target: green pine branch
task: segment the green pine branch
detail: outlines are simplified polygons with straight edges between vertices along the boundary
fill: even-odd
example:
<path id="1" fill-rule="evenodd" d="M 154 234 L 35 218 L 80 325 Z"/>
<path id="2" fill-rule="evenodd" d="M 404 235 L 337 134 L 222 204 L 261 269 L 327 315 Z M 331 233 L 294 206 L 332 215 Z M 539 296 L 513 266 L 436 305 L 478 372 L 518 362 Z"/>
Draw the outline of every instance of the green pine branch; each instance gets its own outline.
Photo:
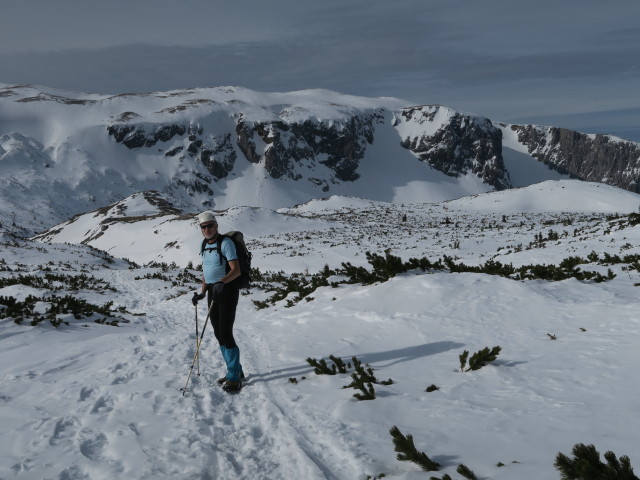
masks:
<path id="1" fill-rule="evenodd" d="M 310 357 L 306 359 L 307 363 L 313 367 L 314 367 L 314 372 L 318 375 L 326 374 L 329 375 L 334 375 L 337 373 L 335 364 L 330 368 L 324 359 L 322 359 L 319 361 Z"/>
<path id="2" fill-rule="evenodd" d="M 560 471 L 562 480 L 640 480 L 634 473 L 630 463 L 629 457 L 623 455 L 619 460 L 612 451 L 607 451 L 604 456 L 607 462 L 606 464 L 601 461 L 599 453 L 593 445 L 576 444 L 572 449 L 573 459 L 559 452 L 556 457 L 554 464 L 555 468 Z"/>
<path id="3" fill-rule="evenodd" d="M 469 352 L 466 350 L 459 356 L 461 372 L 477 370 L 496 360 L 501 350 L 501 346 L 495 346 L 491 349 L 487 347 L 475 353 L 469 358 Z M 467 358 L 469 367 L 465 369 L 467 362 Z"/>
<path id="4" fill-rule="evenodd" d="M 395 451 L 398 453 L 397 458 L 400 461 L 410 461 L 420 466 L 423 471 L 438 471 L 440 466 L 437 462 L 432 461 L 424 452 L 419 452 L 416 448 L 414 444 L 412 435 L 404 436 L 400 431 L 396 425 L 390 429 L 390 433 L 393 438 L 393 443 L 395 447 Z"/>
<path id="5" fill-rule="evenodd" d="M 473 471 L 469 469 L 466 465 L 462 464 L 461 464 L 457 467 L 456 471 L 461 475 L 468 480 L 478 480 L 477 477 Z"/>

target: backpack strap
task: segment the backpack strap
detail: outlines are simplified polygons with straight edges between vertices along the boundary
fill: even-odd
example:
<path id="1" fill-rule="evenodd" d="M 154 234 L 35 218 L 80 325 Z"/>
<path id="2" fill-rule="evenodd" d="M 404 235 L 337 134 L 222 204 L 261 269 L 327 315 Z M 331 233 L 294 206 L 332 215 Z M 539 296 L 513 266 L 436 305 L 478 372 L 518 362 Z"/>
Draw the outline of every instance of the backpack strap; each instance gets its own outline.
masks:
<path id="1" fill-rule="evenodd" d="M 200 255 L 203 256 L 205 251 L 214 251 L 214 250 L 218 253 L 221 265 L 223 258 L 226 263 L 227 259 L 222 252 L 221 247 L 224 238 L 228 238 L 224 235 L 220 234 L 218 237 L 215 248 L 211 247 L 207 248 L 208 240 L 206 238 L 202 240 Z"/>
<path id="2" fill-rule="evenodd" d="M 217 252 L 219 256 L 219 260 L 221 265 L 222 264 L 222 260 L 223 258 L 226 263 L 227 259 L 222 252 L 221 247 L 223 241 L 226 236 L 221 234 L 220 233 L 217 242 Z"/>

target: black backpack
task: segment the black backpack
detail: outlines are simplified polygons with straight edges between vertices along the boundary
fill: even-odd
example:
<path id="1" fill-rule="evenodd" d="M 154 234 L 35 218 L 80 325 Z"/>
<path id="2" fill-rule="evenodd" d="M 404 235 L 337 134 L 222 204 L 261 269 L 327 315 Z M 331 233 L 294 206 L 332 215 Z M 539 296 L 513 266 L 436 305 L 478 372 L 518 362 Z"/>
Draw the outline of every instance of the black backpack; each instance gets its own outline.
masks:
<path id="1" fill-rule="evenodd" d="M 226 271 L 229 271 L 228 261 L 221 252 L 221 246 L 222 242 L 225 237 L 231 239 L 235 246 L 241 273 L 239 277 L 229 283 L 239 288 L 249 288 L 251 280 L 250 276 L 252 255 L 246 247 L 243 235 L 240 231 L 230 231 L 223 235 L 219 235 L 215 248 L 211 247 L 207 248 L 207 238 L 203 239 L 200 254 L 203 255 L 205 251 L 217 251 L 221 262 L 224 257 L 226 263 Z"/>

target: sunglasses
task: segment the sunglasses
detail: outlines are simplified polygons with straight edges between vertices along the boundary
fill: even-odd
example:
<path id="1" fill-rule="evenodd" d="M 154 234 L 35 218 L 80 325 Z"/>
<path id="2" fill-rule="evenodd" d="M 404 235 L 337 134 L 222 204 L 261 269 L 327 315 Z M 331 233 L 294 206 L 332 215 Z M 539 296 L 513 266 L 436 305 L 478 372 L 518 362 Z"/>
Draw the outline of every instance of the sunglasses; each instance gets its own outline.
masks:
<path id="1" fill-rule="evenodd" d="M 210 223 L 208 224 L 204 224 L 200 225 L 200 227 L 202 230 L 213 229 L 218 224 L 214 223 Z"/>

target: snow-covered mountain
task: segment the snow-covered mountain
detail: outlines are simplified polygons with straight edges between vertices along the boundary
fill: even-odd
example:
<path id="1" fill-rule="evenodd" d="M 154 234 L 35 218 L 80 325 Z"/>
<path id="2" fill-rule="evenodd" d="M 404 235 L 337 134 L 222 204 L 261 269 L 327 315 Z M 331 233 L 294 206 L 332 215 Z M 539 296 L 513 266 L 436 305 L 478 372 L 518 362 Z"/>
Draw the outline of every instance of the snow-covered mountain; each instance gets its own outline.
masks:
<path id="1" fill-rule="evenodd" d="M 225 209 L 234 205 L 268 208 L 288 207 L 330 195 L 354 196 L 378 201 L 401 203 L 432 202 L 574 176 L 633 189 L 638 163 L 639 144 L 602 136 L 595 145 L 580 141 L 574 152 L 566 144 L 523 135 L 535 128 L 493 124 L 489 119 L 439 106 L 408 106 L 398 99 L 357 97 L 319 90 L 279 93 L 261 93 L 237 87 L 227 87 L 151 93 L 143 95 L 95 95 L 36 87 L 3 85 L 0 89 L 0 208 L 3 229 L 28 236 L 84 212 L 100 209 L 138 192 L 157 191 L 179 211 L 192 212 L 205 208 Z M 613 162 L 599 153 L 589 158 L 597 167 L 587 171 L 576 156 L 592 149 L 602 152 L 601 142 L 619 146 Z"/>
<path id="2" fill-rule="evenodd" d="M 580 442 L 632 457 L 638 428 L 629 419 L 639 409 L 636 375 L 640 334 L 638 291 L 640 283 L 640 194 L 615 186 L 568 178 L 577 159 L 561 160 L 572 149 L 543 128 L 495 125 L 488 119 L 438 106 L 407 107 L 395 99 L 364 99 L 323 91 L 264 94 L 233 87 L 108 97 L 21 86 L 0 90 L 0 478 L 273 479 L 423 479 L 429 475 L 411 462 L 398 462 L 390 434 L 392 426 L 415 439 L 415 446 L 439 464 L 436 476 L 454 475 L 463 462 L 483 479 L 557 479 L 553 458 Z M 182 394 L 204 320 L 203 304 L 195 309 L 190 300 L 202 274 L 197 270 L 201 234 L 193 214 L 204 207 L 215 208 L 222 230 L 243 230 L 258 271 L 252 289 L 242 292 L 235 329 L 248 379 L 241 394 L 229 397 L 215 382 L 224 369 L 209 328 L 206 332 L 196 374 Z M 317 375 L 306 360 L 330 357 L 350 362 L 354 356 L 385 382 L 375 383 L 375 399 L 356 401 L 349 374 Z M 384 267 L 392 272 L 404 260 L 443 261 L 438 268 L 413 268 L 370 283 L 347 280 L 347 266 L 371 270 L 370 253 L 395 256 Z M 629 179 L 636 143 L 575 135 L 575 145 L 617 145 L 628 154 L 620 178 Z M 500 356 L 478 371 L 464 370 L 461 356 L 500 345 Z"/>

